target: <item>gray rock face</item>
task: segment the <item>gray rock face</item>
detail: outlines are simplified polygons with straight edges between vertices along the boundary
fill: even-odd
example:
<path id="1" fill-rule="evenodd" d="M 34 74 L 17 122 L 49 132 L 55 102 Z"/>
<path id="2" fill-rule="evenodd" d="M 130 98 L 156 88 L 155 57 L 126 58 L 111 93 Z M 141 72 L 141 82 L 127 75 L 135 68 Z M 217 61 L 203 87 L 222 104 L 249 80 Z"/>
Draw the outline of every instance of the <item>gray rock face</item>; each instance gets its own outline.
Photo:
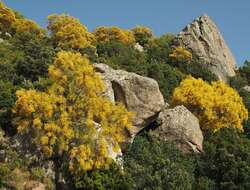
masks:
<path id="1" fill-rule="evenodd" d="M 236 62 L 231 52 L 219 31 L 217 27 L 208 15 L 204 15 L 194 20 L 191 24 L 187 25 L 183 30 L 178 36 L 178 42 L 182 44 L 192 51 L 197 56 L 200 61 L 204 62 L 207 66 L 220 80 L 227 81 L 227 78 L 235 75 L 235 68 Z"/>
<path id="2" fill-rule="evenodd" d="M 195 152 L 197 153 L 202 152 L 203 148 L 202 143 L 203 145 L 203 136 L 202 132 L 200 128 L 198 119 L 186 108 L 183 106 L 178 106 L 172 109 L 165 108 L 159 115 L 158 120 L 157 118 L 157 123 L 159 127 L 152 131 L 150 133 L 153 138 L 157 138 L 157 139 L 174 141 L 176 142 L 178 147 L 184 152 Z"/>
<path id="3" fill-rule="evenodd" d="M 105 83 L 107 88 L 105 94 L 108 97 L 113 101 L 122 102 L 126 106 L 128 110 L 135 113 L 134 121 L 133 122 L 135 127 L 131 132 L 132 137 L 139 132 L 143 128 L 156 119 L 157 116 L 161 109 L 164 105 L 164 99 L 159 89 L 158 83 L 155 80 L 132 73 L 120 70 L 115 70 L 104 64 L 95 64 L 95 68 L 97 72 L 101 73 L 101 75 Z"/>

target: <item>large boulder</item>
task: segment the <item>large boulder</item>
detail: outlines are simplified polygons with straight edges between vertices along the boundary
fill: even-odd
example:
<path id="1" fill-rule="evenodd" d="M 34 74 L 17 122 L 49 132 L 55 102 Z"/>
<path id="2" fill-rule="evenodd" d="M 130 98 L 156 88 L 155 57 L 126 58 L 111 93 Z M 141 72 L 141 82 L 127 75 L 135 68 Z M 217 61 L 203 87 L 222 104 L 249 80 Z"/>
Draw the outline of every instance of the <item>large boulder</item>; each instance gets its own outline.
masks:
<path id="1" fill-rule="evenodd" d="M 158 83 L 153 79 L 146 77 L 141 76 L 134 73 L 127 72 L 122 70 L 115 70 L 104 64 L 95 64 L 95 68 L 97 72 L 101 73 L 101 75 L 106 85 L 106 90 L 105 95 L 111 99 L 112 101 L 121 102 L 125 105 L 127 109 L 135 114 L 133 122 L 135 128 L 129 132 L 133 135 L 133 136 L 146 126 L 156 119 L 158 114 L 161 110 L 164 105 L 164 99 L 159 89 Z"/>
<path id="2" fill-rule="evenodd" d="M 207 65 L 208 69 L 209 69 L 221 80 L 227 82 L 228 77 L 236 76 L 234 70 L 236 66 L 236 62 L 232 54 L 215 23 L 212 21 L 210 17 L 205 14 L 205 15 L 197 18 L 190 24 L 185 27 L 180 33 L 177 38 L 177 42 L 185 46 L 190 50 L 197 56 L 200 61 Z"/>
<path id="3" fill-rule="evenodd" d="M 184 152 L 195 152 L 197 153 L 202 152 L 203 148 L 202 143 L 203 145 L 203 135 L 199 125 L 199 121 L 198 120 L 186 107 L 182 106 L 177 106 L 176 108 L 170 109 L 166 107 L 159 115 L 159 116 L 156 122 L 157 122 L 158 127 L 150 132 L 150 135 L 154 138 L 162 140 L 175 141 L 178 147 Z"/>

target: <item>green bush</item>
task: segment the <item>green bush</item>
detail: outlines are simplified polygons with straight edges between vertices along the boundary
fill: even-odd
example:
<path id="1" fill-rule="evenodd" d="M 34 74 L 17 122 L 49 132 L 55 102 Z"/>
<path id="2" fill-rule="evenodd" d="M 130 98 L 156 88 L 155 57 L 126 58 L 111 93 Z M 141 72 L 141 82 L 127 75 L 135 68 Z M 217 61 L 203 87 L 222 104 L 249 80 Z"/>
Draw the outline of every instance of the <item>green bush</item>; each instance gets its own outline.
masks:
<path id="1" fill-rule="evenodd" d="M 55 56 L 55 51 L 52 46 L 48 43 L 48 39 L 45 37 L 42 38 L 30 33 L 25 33 L 27 34 L 16 34 L 12 40 L 10 41 L 13 45 L 18 51 L 22 51 L 23 56 L 19 56 L 17 60 L 15 62 L 16 74 L 26 80 L 30 80 L 33 81 L 38 80 L 39 77 L 46 77 L 49 64 L 51 64 L 53 60 L 54 54 Z"/>
<path id="2" fill-rule="evenodd" d="M 141 75 L 147 75 L 147 63 L 146 59 L 145 54 L 140 52 L 133 48 L 133 46 L 125 45 L 123 43 L 112 41 L 114 42 L 110 42 L 103 44 L 98 45 L 97 52 L 99 56 L 99 58 L 98 62 L 103 62 L 109 65 L 115 69 L 121 69 L 125 70 L 129 72 L 134 72 Z"/>
<path id="3" fill-rule="evenodd" d="M 248 137 L 250 138 L 250 92 L 245 91 L 247 90 L 241 89 L 239 92 L 240 95 L 243 99 L 243 101 L 245 105 L 248 110 L 249 116 L 248 115 L 248 119 L 244 124 L 244 130 Z"/>
<path id="4" fill-rule="evenodd" d="M 83 175 L 79 177 L 74 180 L 74 189 L 85 190 L 132 190 L 132 181 L 129 175 L 128 175 L 122 171 L 119 167 L 114 164 L 112 164 L 109 170 L 94 170 L 89 172 L 83 173 Z"/>
<path id="5" fill-rule="evenodd" d="M 131 175 L 133 179 L 134 183 L 134 190 L 140 190 L 142 189 L 147 190 L 191 190 L 194 178 L 193 175 L 193 169 L 192 159 L 187 155 L 183 155 L 172 143 L 161 141 L 151 142 L 145 137 L 140 136 L 136 138 L 128 152 L 124 157 L 124 165 L 125 171 Z"/>
<path id="6" fill-rule="evenodd" d="M 245 61 L 243 66 L 239 68 L 239 71 L 241 76 L 247 79 L 249 85 L 250 83 L 250 61 Z"/>
<path id="7" fill-rule="evenodd" d="M 196 176 L 196 184 L 197 190 L 201 189 L 212 190 L 249 190 L 250 188 L 250 141 L 245 135 L 238 132 L 235 129 L 229 128 L 219 130 L 217 133 L 210 133 L 206 134 L 204 145 L 204 154 L 200 155 L 197 159 Z"/>
<path id="8" fill-rule="evenodd" d="M 177 87 L 181 81 L 184 77 L 184 73 L 180 72 L 178 68 L 175 68 L 168 64 L 153 59 L 149 63 L 148 56 L 148 52 L 140 52 L 136 50 L 131 46 L 127 46 L 118 42 L 110 42 L 105 44 L 101 44 L 97 47 L 99 58 L 99 62 L 103 62 L 109 65 L 115 69 L 120 69 L 135 73 L 155 79 L 158 83 L 161 91 L 165 99 L 169 99 L 175 87 Z M 167 57 L 165 55 L 165 60 Z"/>
<path id="9" fill-rule="evenodd" d="M 15 131 L 13 127 L 12 126 L 12 116 L 11 109 L 15 102 L 15 92 L 17 88 L 11 82 L 0 80 L 0 128 L 1 128 L 8 132 L 11 134 L 15 133 Z"/>
<path id="10" fill-rule="evenodd" d="M 236 76 L 230 78 L 229 82 L 231 87 L 235 88 L 236 90 L 240 90 L 240 89 L 248 84 L 248 82 L 246 78 L 241 76 L 236 75 Z"/>
<path id="11" fill-rule="evenodd" d="M 163 95 L 166 100 L 169 100 L 172 94 L 174 89 L 178 86 L 179 86 L 180 82 L 183 80 L 185 75 L 176 68 L 164 63 L 153 63 L 148 66 L 148 74 L 147 76 L 152 78 L 155 79 L 158 83 L 161 91 Z"/>
<path id="12" fill-rule="evenodd" d="M 217 76 L 210 71 L 205 65 L 199 62 L 194 59 L 190 62 L 181 64 L 178 66 L 180 70 L 184 73 L 188 75 L 191 75 L 196 78 L 201 78 L 206 81 L 209 82 L 218 80 Z"/>
<path id="13" fill-rule="evenodd" d="M 3 80 L 11 82 L 19 81 L 19 77 L 16 72 L 16 64 L 15 64 L 17 60 L 22 58 L 23 56 L 23 55 L 22 51 L 17 50 L 12 44 L 7 43 L 3 42 L 4 43 L 0 43 L 0 80 Z"/>
<path id="14" fill-rule="evenodd" d="M 148 46 L 149 47 L 144 50 L 147 52 L 147 56 L 148 62 L 157 62 L 170 63 L 171 61 L 171 59 L 169 59 L 169 55 L 172 51 L 172 44 L 175 37 L 173 34 L 165 34 L 158 38 L 156 38 L 153 40 L 151 40 Z"/>

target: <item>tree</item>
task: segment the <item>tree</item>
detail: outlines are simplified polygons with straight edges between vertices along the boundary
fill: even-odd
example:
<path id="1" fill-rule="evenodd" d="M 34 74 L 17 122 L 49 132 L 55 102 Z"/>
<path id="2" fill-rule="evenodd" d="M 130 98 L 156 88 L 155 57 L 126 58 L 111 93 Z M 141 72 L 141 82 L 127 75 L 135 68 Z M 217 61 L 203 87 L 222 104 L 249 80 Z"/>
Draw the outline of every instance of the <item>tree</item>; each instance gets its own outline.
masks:
<path id="1" fill-rule="evenodd" d="M 15 50 L 21 52 L 23 56 L 19 56 L 13 61 L 15 62 L 11 63 L 15 65 L 15 72 L 18 76 L 20 80 L 15 83 L 19 84 L 25 80 L 29 80 L 33 82 L 37 80 L 41 77 L 47 77 L 49 64 L 52 64 L 54 56 L 55 56 L 55 50 L 52 45 L 48 42 L 48 37 L 44 36 L 44 37 L 39 36 L 35 33 L 19 33 L 21 34 L 16 34 L 10 41 Z"/>
<path id="2" fill-rule="evenodd" d="M 112 164 L 108 170 L 95 170 L 87 172 L 84 172 L 80 177 L 75 180 L 73 180 L 74 182 L 74 189 L 83 190 L 107 190 L 105 189 L 112 190 L 132 190 L 133 188 L 132 184 L 132 180 L 129 174 L 127 174 L 120 168 L 116 165 Z"/>
<path id="3" fill-rule="evenodd" d="M 57 46 L 63 49 L 75 49 L 77 50 L 87 48 L 94 48 L 93 43 L 95 42 L 95 38 L 94 35 L 89 32 L 88 33 L 87 27 L 82 24 L 81 24 L 79 20 L 71 16 L 63 14 L 59 15 L 53 14 L 49 16 L 48 17 L 48 27 L 46 27 L 50 30 L 52 38 L 52 39 Z"/>
<path id="4" fill-rule="evenodd" d="M 19 33 L 34 33 L 41 36 L 45 34 L 45 30 L 41 29 L 39 25 L 33 21 L 25 18 L 21 17 L 11 9 L 7 7 L 1 2 L 0 3 L 0 30 L 4 32 L 7 32 L 12 34 Z"/>
<path id="5" fill-rule="evenodd" d="M 104 43 L 108 42 L 113 41 L 121 42 L 128 45 L 128 44 L 132 44 L 135 43 L 135 39 L 133 34 L 132 32 L 128 30 L 124 30 L 118 27 L 114 26 L 109 27 L 103 26 L 102 26 L 95 29 L 94 29 L 93 33 L 96 38 L 97 42 L 100 43 Z"/>
<path id="6" fill-rule="evenodd" d="M 12 117 L 11 110 L 11 109 L 15 102 L 15 92 L 17 87 L 15 87 L 12 83 L 8 81 L 0 80 L 0 130 L 3 129 L 10 134 L 14 134 L 15 130 L 14 132 L 13 128 L 10 128 L 12 120 L 11 122 Z"/>
<path id="7" fill-rule="evenodd" d="M 239 68 L 239 71 L 241 76 L 246 78 L 248 82 L 249 85 L 250 83 L 250 61 L 245 61 L 243 66 Z"/>
<path id="8" fill-rule="evenodd" d="M 200 155 L 196 155 L 196 169 L 195 173 L 196 183 L 196 188 L 194 189 L 201 190 L 199 189 L 206 190 L 248 190 L 250 187 L 249 179 L 250 181 L 250 140 L 246 138 L 244 134 L 240 133 L 235 129 L 229 128 L 225 128 L 215 133 L 208 133 L 205 135 L 204 148 L 204 152 Z"/>
<path id="9" fill-rule="evenodd" d="M 100 60 L 105 63 L 116 69 L 122 69 L 130 72 L 134 72 L 141 75 L 146 75 L 147 73 L 147 65 L 145 53 L 137 51 L 136 49 L 131 46 L 126 45 L 120 42 L 115 41 L 111 41 L 103 44 L 100 44 L 97 46 L 97 50 L 99 57 Z"/>
<path id="10" fill-rule="evenodd" d="M 143 46 L 147 45 L 149 42 L 153 37 L 153 33 L 150 28 L 149 28 L 142 26 L 136 26 L 136 27 L 132 29 L 132 31 L 134 35 L 136 42 Z"/>
<path id="11" fill-rule="evenodd" d="M 173 104 L 178 105 L 183 105 L 187 107 L 191 111 L 199 118 L 201 125 L 203 129 L 211 129 L 216 131 L 222 128 L 231 127 L 237 128 L 243 131 L 242 122 L 248 118 L 248 112 L 243 103 L 242 99 L 236 91 L 221 81 L 212 82 L 211 85 L 201 79 L 196 79 L 190 76 L 181 82 L 180 86 L 175 89 L 172 98 Z"/>
<path id="12" fill-rule="evenodd" d="M 45 30 L 41 29 L 41 27 L 35 22 L 31 20 L 27 19 L 16 19 L 16 21 L 14 22 L 12 26 L 15 30 L 15 32 L 20 34 L 27 33 L 31 33 L 35 34 L 39 36 L 44 36 L 45 34 Z"/>
<path id="13" fill-rule="evenodd" d="M 245 91 L 247 90 L 241 89 L 239 92 L 240 95 L 243 99 L 243 101 L 245 105 L 248 110 L 249 113 L 250 111 L 250 92 Z M 250 114 L 248 118 L 248 119 L 244 124 L 244 130 L 248 137 L 250 137 Z"/>
<path id="14" fill-rule="evenodd" d="M 192 53 L 188 51 L 185 47 L 181 46 L 176 46 L 178 47 L 175 47 L 171 54 L 168 56 L 171 58 L 175 61 L 180 62 L 187 62 L 192 60 Z"/>
<path id="15" fill-rule="evenodd" d="M 128 152 L 124 157 L 124 168 L 127 173 L 131 175 L 134 182 L 134 190 L 142 190 L 140 189 L 149 190 L 184 190 L 191 190 L 193 184 L 194 178 L 193 173 L 194 167 L 192 158 L 188 155 L 185 155 L 179 151 L 173 143 L 164 141 L 150 141 L 148 137 L 142 136 L 137 136 Z"/>
<path id="16" fill-rule="evenodd" d="M 148 74 L 147 76 L 154 79 L 158 82 L 161 92 L 166 100 L 168 102 L 170 99 L 175 88 L 178 86 L 185 76 L 179 69 L 171 66 L 171 65 L 159 62 L 157 63 L 153 63 L 149 64 L 148 69 Z"/>
<path id="17" fill-rule="evenodd" d="M 172 34 L 165 34 L 161 36 L 152 40 L 151 40 L 149 44 L 145 50 L 146 50 L 149 62 L 157 62 L 170 63 L 171 61 L 171 59 L 169 57 L 169 55 L 172 51 L 172 46 L 171 48 L 174 38 L 175 40 L 175 36 Z"/>
<path id="18" fill-rule="evenodd" d="M 219 80 L 218 79 L 218 77 L 208 69 L 206 65 L 197 60 L 197 59 L 194 58 L 189 62 L 181 64 L 178 64 L 178 66 L 179 70 L 187 75 L 190 75 L 194 77 L 195 78 L 201 78 L 205 81 L 210 82 Z M 172 63 L 171 64 L 172 66 Z"/>
<path id="19" fill-rule="evenodd" d="M 49 78 L 53 84 L 44 92 L 37 91 L 33 89 L 27 90 L 21 89 L 16 92 L 17 99 L 13 110 L 16 115 L 16 123 L 18 132 L 33 139 L 39 149 L 47 157 L 55 161 L 56 169 L 60 168 L 64 162 L 69 167 L 70 171 L 77 176 L 80 173 L 94 169 L 103 168 L 107 168 L 111 162 L 109 155 L 110 149 L 115 152 L 119 151 L 119 143 L 124 142 L 128 136 L 128 131 L 131 126 L 131 120 L 132 114 L 126 110 L 122 104 L 115 105 L 102 95 L 104 88 L 103 82 L 86 57 L 82 57 L 80 53 L 76 53 L 60 51 L 54 61 L 54 64 L 49 67 Z"/>
<path id="20" fill-rule="evenodd" d="M 247 86 L 248 82 L 246 78 L 239 75 L 237 75 L 233 77 L 230 77 L 229 84 L 230 82 L 230 86 L 239 91 L 239 90 L 245 86 Z"/>
<path id="21" fill-rule="evenodd" d="M 5 6 L 3 2 L 0 2 L 0 30 L 3 31 L 8 32 L 11 27 L 12 23 L 15 22 L 15 14 L 13 10 Z"/>

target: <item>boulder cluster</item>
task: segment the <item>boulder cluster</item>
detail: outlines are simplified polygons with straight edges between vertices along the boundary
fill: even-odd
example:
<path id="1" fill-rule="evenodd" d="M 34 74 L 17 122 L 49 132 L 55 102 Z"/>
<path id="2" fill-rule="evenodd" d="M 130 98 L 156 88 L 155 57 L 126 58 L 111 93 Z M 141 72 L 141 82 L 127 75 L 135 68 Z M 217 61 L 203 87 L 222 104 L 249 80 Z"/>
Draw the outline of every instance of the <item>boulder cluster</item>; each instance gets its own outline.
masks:
<path id="1" fill-rule="evenodd" d="M 155 80 L 150 78 L 141 76 L 134 73 L 127 72 L 122 70 L 115 70 L 104 64 L 95 64 L 96 71 L 100 73 L 102 78 L 105 82 L 107 88 L 105 94 L 110 100 L 123 103 L 129 111 L 133 112 L 135 116 L 133 122 L 134 128 L 130 131 L 131 137 L 130 142 L 132 142 L 134 137 L 139 133 L 145 129 L 149 130 L 153 138 L 157 138 L 163 140 L 168 140 L 175 141 L 180 149 L 185 152 L 202 152 L 203 135 L 198 120 L 188 109 L 183 106 L 169 107 L 169 104 L 165 102 L 163 96 L 160 91 L 158 84 Z M 149 128 L 153 122 L 157 126 L 154 130 Z"/>

